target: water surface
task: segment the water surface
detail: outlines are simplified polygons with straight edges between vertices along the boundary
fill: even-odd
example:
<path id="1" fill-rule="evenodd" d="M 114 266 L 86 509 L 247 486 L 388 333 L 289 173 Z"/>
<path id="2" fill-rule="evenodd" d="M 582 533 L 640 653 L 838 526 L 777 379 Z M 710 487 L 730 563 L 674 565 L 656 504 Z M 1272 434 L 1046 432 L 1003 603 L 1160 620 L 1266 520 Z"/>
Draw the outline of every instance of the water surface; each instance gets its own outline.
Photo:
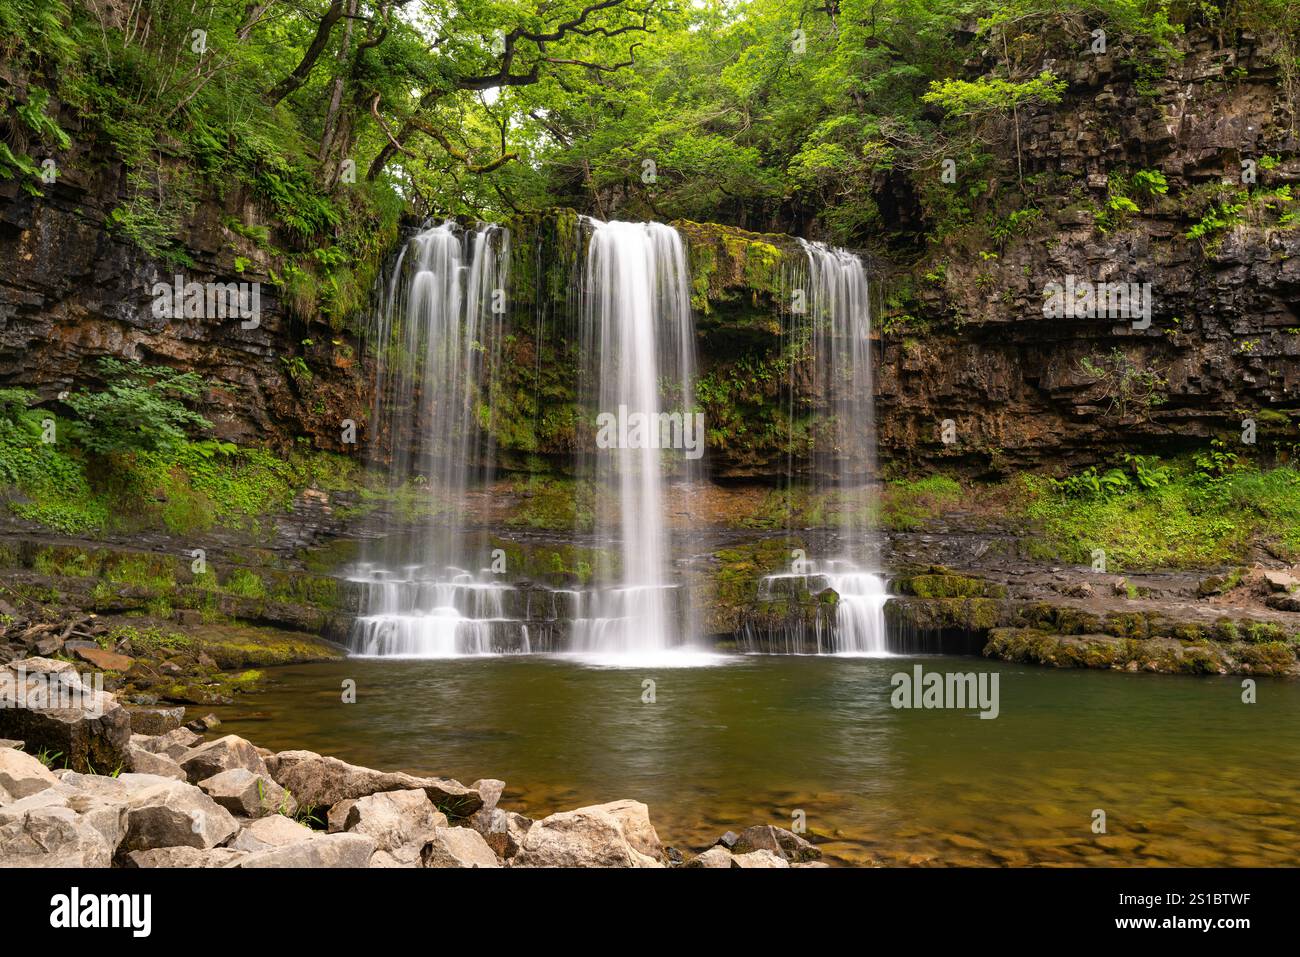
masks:
<path id="1" fill-rule="evenodd" d="M 225 729 L 273 749 L 306 748 L 370 767 L 449 775 L 468 783 L 480 777 L 500 777 L 509 784 L 502 805 L 534 816 L 627 797 L 646 802 L 662 840 L 689 852 L 704 849 L 724 831 L 760 822 L 789 826 L 798 810 L 832 862 L 931 865 L 1300 865 L 1300 683 L 1259 678 L 1258 704 L 1241 703 L 1241 679 L 1044 670 L 969 658 L 740 657 L 715 668 L 602 668 L 566 658 L 523 656 L 416 661 L 358 660 L 272 669 L 269 690 L 221 711 Z M 921 662 L 926 670 L 998 673 L 1001 714 L 983 721 L 975 711 L 893 709 L 889 676 Z M 357 682 L 357 703 L 341 703 L 341 684 L 349 677 Z M 1092 832 L 1095 810 L 1106 813 L 1106 834 Z M 645 703 L 647 678 L 654 681 L 654 703 Z"/>

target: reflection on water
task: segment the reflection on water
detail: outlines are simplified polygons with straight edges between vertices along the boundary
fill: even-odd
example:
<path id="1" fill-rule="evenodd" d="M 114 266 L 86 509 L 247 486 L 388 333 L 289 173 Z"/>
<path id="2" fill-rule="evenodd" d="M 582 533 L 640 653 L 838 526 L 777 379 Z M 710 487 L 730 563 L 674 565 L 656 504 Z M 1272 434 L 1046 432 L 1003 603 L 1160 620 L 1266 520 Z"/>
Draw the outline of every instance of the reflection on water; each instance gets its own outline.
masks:
<path id="1" fill-rule="evenodd" d="M 556 657 L 400 661 L 356 660 L 273 670 L 271 690 L 220 712 L 227 730 L 274 749 L 307 748 L 376 768 L 508 781 L 504 805 L 534 815 L 627 797 L 645 801 L 665 843 L 701 851 L 725 830 L 762 822 L 788 825 L 798 809 L 831 861 L 892 864 L 1227 865 L 1300 865 L 1300 721 L 1300 683 L 1260 679 L 1259 704 L 1241 704 L 1240 680 L 1033 669 L 970 658 L 925 658 L 926 671 L 999 671 L 1000 717 L 981 721 L 976 711 L 896 710 L 889 706 L 890 675 L 911 669 L 910 659 L 751 657 L 705 668 L 594 668 Z M 357 680 L 357 704 L 340 703 L 343 679 Z M 1107 834 L 1092 833 L 1093 809 L 1106 811 Z M 644 703 L 647 678 L 654 680 L 653 703 Z"/>

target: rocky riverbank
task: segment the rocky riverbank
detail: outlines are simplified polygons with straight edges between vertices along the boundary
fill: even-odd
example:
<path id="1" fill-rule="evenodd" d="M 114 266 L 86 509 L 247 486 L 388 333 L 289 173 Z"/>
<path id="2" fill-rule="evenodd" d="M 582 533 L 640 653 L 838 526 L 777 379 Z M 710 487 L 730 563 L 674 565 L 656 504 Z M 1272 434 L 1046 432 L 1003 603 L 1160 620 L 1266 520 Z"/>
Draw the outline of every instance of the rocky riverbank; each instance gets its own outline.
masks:
<path id="1" fill-rule="evenodd" d="M 663 845 L 642 802 L 622 800 L 560 812 L 535 820 L 498 806 L 506 783 L 486 778 L 466 786 L 452 779 L 373 770 L 305 750 L 269 751 L 235 735 L 216 736 L 207 720 L 183 726 L 184 709 L 127 708 L 110 692 L 96 689 L 71 663 L 37 657 L 14 662 L 0 671 L 0 867 L 438 867 L 702 867 L 771 868 L 825 866 L 815 845 L 786 829 L 764 824 L 725 834 L 714 846 L 695 854 Z"/>

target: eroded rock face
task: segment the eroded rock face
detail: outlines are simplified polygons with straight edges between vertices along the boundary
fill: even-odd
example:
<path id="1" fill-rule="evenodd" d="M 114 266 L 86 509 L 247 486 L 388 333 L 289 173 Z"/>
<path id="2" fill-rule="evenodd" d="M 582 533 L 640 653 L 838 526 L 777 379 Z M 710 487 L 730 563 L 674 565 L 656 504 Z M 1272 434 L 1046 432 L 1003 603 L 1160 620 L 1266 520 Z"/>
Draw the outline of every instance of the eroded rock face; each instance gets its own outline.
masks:
<path id="1" fill-rule="evenodd" d="M 468 816 L 483 806 L 483 800 L 477 792 L 449 778 L 422 778 L 402 772 L 383 772 L 348 764 L 334 757 L 324 757 L 313 752 L 300 750 L 281 752 L 266 760 L 273 779 L 291 793 L 301 805 L 325 806 L 386 791 L 421 789 L 438 808 L 458 817 Z"/>
<path id="2" fill-rule="evenodd" d="M 551 815 L 532 824 L 511 864 L 517 867 L 663 867 L 664 849 L 650 821 L 647 806 L 639 802 L 624 800 Z"/>

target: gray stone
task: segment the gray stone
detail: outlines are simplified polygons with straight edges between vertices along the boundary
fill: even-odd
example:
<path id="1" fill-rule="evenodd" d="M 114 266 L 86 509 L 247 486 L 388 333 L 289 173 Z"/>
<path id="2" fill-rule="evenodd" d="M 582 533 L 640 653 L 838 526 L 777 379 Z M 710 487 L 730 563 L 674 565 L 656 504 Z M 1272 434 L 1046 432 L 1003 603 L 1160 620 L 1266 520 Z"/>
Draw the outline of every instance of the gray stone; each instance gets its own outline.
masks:
<path id="1" fill-rule="evenodd" d="M 25 740 L 28 751 L 58 753 L 61 761 L 78 771 L 96 770 L 106 774 L 126 766 L 130 733 L 128 713 L 110 692 L 98 692 L 80 677 L 71 663 L 36 657 L 12 662 L 0 669 L 0 737 Z"/>
<path id="2" fill-rule="evenodd" d="M 202 849 L 186 846 L 130 851 L 122 856 L 122 866 L 130 868 L 218 868 L 231 867 L 243 859 L 246 855 L 244 851 L 223 847 Z"/>
<path id="3" fill-rule="evenodd" d="M 0 802 L 6 803 L 24 798 L 57 784 L 58 780 L 50 770 L 37 759 L 18 750 L 3 748 L 0 752 L 0 791 L 8 797 L 0 798 Z"/>
<path id="4" fill-rule="evenodd" d="M 524 815 L 495 808 L 490 811 L 481 811 L 470 817 L 470 825 L 481 834 L 496 854 L 503 859 L 513 858 L 520 848 L 533 821 Z"/>
<path id="5" fill-rule="evenodd" d="M 280 752 L 267 759 L 266 763 L 274 780 L 293 794 L 301 805 L 330 806 L 342 801 L 387 791 L 422 789 L 439 809 L 451 816 L 467 817 L 483 805 L 482 797 L 475 791 L 452 779 L 419 777 L 402 772 L 383 772 L 348 764 L 336 758 L 322 756 L 313 752 L 300 750 Z"/>
<path id="6" fill-rule="evenodd" d="M 623 800 L 551 815 L 532 824 L 511 866 L 534 867 L 662 867 L 663 847 L 650 821 L 647 806 L 637 801 Z"/>
<path id="7" fill-rule="evenodd" d="M 133 744 L 130 749 L 129 764 L 132 772 L 136 773 L 156 775 L 186 782 L 187 777 L 183 769 L 172 759 L 164 754 L 156 754 Z"/>
<path id="8" fill-rule="evenodd" d="M 731 868 L 789 868 L 791 864 L 784 858 L 770 850 L 760 849 L 754 851 L 733 855 L 731 861 Z"/>
<path id="9" fill-rule="evenodd" d="M 240 831 L 228 846 L 233 849 L 250 852 L 257 852 L 279 847 L 287 846 L 312 839 L 319 833 L 283 815 L 276 814 L 244 822 Z"/>
<path id="10" fill-rule="evenodd" d="M 433 835 L 436 828 L 448 826 L 447 817 L 436 809 L 424 791 L 418 788 L 401 791 L 385 792 L 356 799 L 349 808 L 344 824 L 345 831 L 367 835 L 375 842 L 376 851 L 389 855 L 398 862 L 396 866 L 416 866 L 420 858 L 421 848 Z"/>
<path id="11" fill-rule="evenodd" d="M 421 864 L 427 868 L 498 868 L 502 864 L 491 848 L 479 833 L 468 827 L 438 827 L 420 852 Z"/>
<path id="12" fill-rule="evenodd" d="M 101 832 L 69 807 L 48 804 L 24 808 L 21 801 L 0 809 L 0 866 L 7 868 L 56 867 L 81 868 L 106 868 L 110 866 L 114 849 Z"/>
<path id="13" fill-rule="evenodd" d="M 730 868 L 732 864 L 732 855 L 724 846 L 716 845 L 686 862 L 684 866 L 688 868 Z"/>
<path id="14" fill-rule="evenodd" d="M 231 814 L 196 787 L 187 783 L 160 778 L 161 784 L 155 784 L 132 796 L 128 804 L 128 832 L 123 844 L 125 850 L 140 850 L 165 847 L 188 846 L 206 849 L 223 843 L 238 832 L 238 826 Z"/>
<path id="15" fill-rule="evenodd" d="M 760 825 L 745 829 L 738 837 L 732 847 L 733 852 L 738 855 L 758 850 L 768 850 L 782 857 L 788 862 L 814 860 L 821 857 L 821 851 L 808 841 L 788 830 L 770 825 Z"/>
<path id="16" fill-rule="evenodd" d="M 190 782 L 196 783 L 227 770 L 241 768 L 263 776 L 270 776 L 264 761 L 252 743 L 236 735 L 228 735 L 198 746 L 180 758 L 178 763 L 185 771 Z"/>
<path id="17" fill-rule="evenodd" d="M 179 728 L 158 736 L 132 736 L 132 743 L 150 752 L 164 755 L 179 763 L 201 740 L 200 736 L 185 728 Z"/>
<path id="18" fill-rule="evenodd" d="M 364 835 L 349 833 L 330 834 L 317 832 L 308 840 L 251 854 L 237 863 L 240 868 L 275 868 L 298 867 L 325 868 L 367 868 L 374 851 L 374 842 Z"/>
<path id="19" fill-rule="evenodd" d="M 297 811 L 297 805 L 293 798 L 267 774 L 259 774 L 242 767 L 235 767 L 198 782 L 198 786 L 217 803 L 233 813 L 253 818 L 274 814 L 294 815 Z"/>
<path id="20" fill-rule="evenodd" d="M 159 736 L 180 728 L 183 722 L 185 711 L 183 706 L 169 708 L 145 707 L 128 708 L 132 733 L 152 736 Z"/>

